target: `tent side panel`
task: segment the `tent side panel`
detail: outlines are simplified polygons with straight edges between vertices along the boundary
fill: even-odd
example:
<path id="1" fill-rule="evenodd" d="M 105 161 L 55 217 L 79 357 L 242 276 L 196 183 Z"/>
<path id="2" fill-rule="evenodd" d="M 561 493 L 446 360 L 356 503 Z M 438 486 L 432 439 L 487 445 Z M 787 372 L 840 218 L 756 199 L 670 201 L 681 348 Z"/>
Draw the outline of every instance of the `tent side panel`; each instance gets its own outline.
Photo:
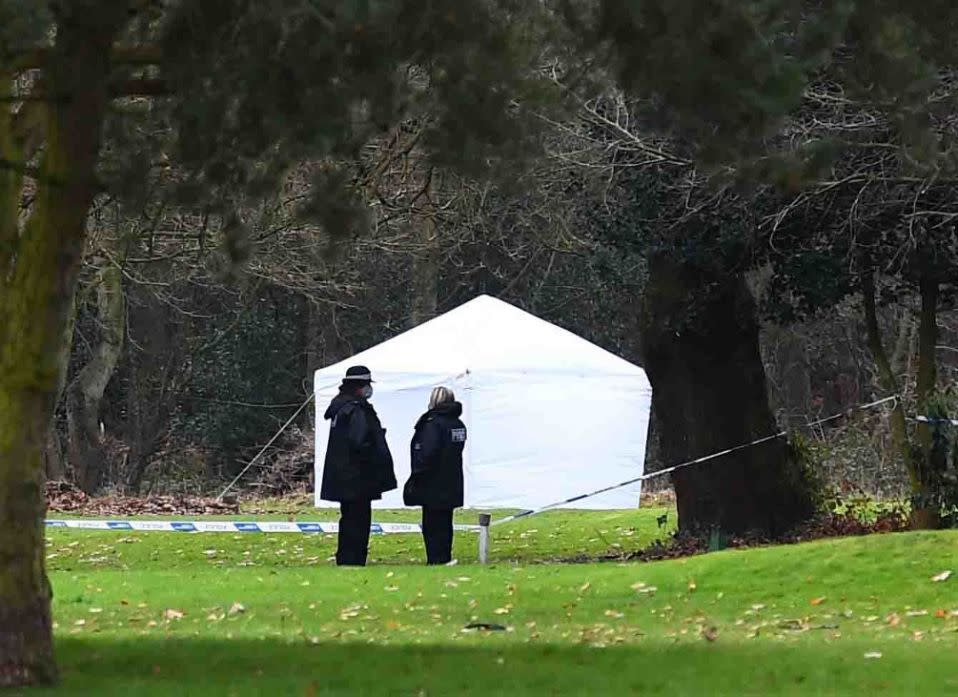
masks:
<path id="1" fill-rule="evenodd" d="M 472 395 L 471 474 L 466 506 L 481 508 L 536 508 L 640 476 L 643 471 L 652 394 L 644 377 L 628 378 L 568 378 L 557 380 L 539 376 L 474 374 Z M 639 484 L 566 506 L 595 509 L 635 508 L 639 503 Z"/>

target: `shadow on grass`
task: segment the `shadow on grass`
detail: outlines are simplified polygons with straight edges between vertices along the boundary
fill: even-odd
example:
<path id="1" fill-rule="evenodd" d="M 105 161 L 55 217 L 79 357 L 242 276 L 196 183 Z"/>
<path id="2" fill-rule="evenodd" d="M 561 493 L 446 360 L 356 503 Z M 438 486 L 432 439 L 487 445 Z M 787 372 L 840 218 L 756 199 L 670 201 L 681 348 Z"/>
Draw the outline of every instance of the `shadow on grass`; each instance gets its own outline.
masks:
<path id="1" fill-rule="evenodd" d="M 604 648 L 506 643 L 490 636 L 489 645 L 391 645 L 336 642 L 315 644 L 277 640 L 141 639 L 125 641 L 102 638 L 64 638 L 57 643 L 64 684 L 57 690 L 36 690 L 29 694 L 110 695 L 267 695 L 369 694 L 439 695 L 454 694 L 691 694 L 882 694 L 956 693 L 958 680 L 951 669 L 953 650 L 947 646 L 901 642 L 881 648 L 883 658 L 866 660 L 863 652 L 877 648 L 851 640 L 830 645 L 801 643 L 788 646 L 768 643 L 730 644 L 639 645 Z"/>

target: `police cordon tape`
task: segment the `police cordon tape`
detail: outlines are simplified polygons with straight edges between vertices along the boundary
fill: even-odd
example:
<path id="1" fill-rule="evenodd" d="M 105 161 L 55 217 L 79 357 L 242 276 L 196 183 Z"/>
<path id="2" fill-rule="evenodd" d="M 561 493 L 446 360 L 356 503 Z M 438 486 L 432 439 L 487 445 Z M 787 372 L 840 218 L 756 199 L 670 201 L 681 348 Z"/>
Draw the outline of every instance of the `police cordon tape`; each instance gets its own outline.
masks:
<path id="1" fill-rule="evenodd" d="M 785 430 L 736 446 L 693 459 L 613 485 L 534 509 L 502 518 L 492 523 L 493 527 L 537 514 L 571 503 L 576 502 L 644 481 L 669 474 L 681 469 L 706 462 L 728 454 L 752 447 L 787 436 L 788 432 Z M 860 405 L 848 410 L 814 421 L 805 423 L 806 427 L 816 426 L 848 416 L 857 411 L 867 410 L 898 399 L 896 394 L 876 401 Z"/>
<path id="2" fill-rule="evenodd" d="M 246 533 L 250 532 L 269 533 L 334 533 L 338 531 L 338 523 L 331 522 L 209 521 L 165 521 L 65 519 L 44 521 L 47 527 L 95 530 Z M 561 506 L 597 496 L 604 493 L 670 474 L 678 470 L 713 460 L 728 454 L 752 447 L 787 436 L 788 432 L 784 430 L 774 434 L 690 460 L 616 484 L 530 510 L 511 515 L 493 522 L 493 527 L 523 518 L 533 516 Z M 808 428 L 820 425 L 897 400 L 896 394 L 846 410 L 805 424 Z M 373 523 L 370 527 L 372 534 L 385 534 L 418 533 L 422 531 L 421 525 L 413 523 Z M 478 531 L 481 527 L 477 525 L 454 525 L 456 531 Z M 930 420 L 920 416 L 916 420 Z"/>
<path id="3" fill-rule="evenodd" d="M 335 522 L 238 521 L 172 521 L 150 520 L 103 520 L 81 519 L 47 519 L 45 523 L 45 527 L 110 531 L 164 532 L 211 533 L 291 533 L 322 534 L 337 533 L 339 525 Z M 420 524 L 410 523 L 374 523 L 369 527 L 372 534 L 392 534 L 419 533 L 422 529 Z M 479 527 L 471 525 L 457 525 L 453 528 L 460 531 L 471 531 Z"/>
<path id="4" fill-rule="evenodd" d="M 917 416 L 912 419 L 917 422 L 936 424 L 949 424 L 954 426 L 958 426 L 958 420 L 938 417 Z"/>

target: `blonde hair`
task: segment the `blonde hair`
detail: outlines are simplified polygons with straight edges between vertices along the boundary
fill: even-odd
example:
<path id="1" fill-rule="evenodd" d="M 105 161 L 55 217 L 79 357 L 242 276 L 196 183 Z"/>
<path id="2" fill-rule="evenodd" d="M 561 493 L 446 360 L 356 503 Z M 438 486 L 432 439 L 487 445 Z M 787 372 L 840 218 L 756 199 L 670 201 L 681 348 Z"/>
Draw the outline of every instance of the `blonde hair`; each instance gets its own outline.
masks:
<path id="1" fill-rule="evenodd" d="M 433 409 L 442 404 L 455 401 L 455 396 L 453 391 L 448 388 L 440 385 L 432 390 L 429 401 L 428 409 Z"/>

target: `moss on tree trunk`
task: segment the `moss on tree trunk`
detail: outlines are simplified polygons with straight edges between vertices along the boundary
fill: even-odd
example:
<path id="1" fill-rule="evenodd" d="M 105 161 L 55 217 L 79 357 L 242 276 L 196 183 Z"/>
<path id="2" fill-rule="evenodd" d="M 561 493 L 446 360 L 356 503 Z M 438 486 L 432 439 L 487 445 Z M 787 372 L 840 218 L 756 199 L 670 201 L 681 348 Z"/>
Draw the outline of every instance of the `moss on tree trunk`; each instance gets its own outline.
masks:
<path id="1" fill-rule="evenodd" d="M 58 8 L 56 42 L 44 70 L 45 85 L 60 98 L 49 104 L 42 157 L 36 183 L 36 196 L 29 219 L 21 230 L 17 222 L 19 195 L 0 203 L 0 227 L 9 251 L 0 258 L 0 499 L 0 685 L 17 685 L 56 680 L 50 613 L 50 586 L 45 573 L 43 532 L 44 500 L 43 454 L 60 378 L 60 355 L 85 236 L 87 214 L 96 191 L 95 172 L 108 93 L 109 55 L 115 36 L 126 16 L 122 3 L 104 2 L 68 4 Z M 8 131 L 0 139 L 0 148 L 11 142 L 9 117 L 0 126 Z"/>

